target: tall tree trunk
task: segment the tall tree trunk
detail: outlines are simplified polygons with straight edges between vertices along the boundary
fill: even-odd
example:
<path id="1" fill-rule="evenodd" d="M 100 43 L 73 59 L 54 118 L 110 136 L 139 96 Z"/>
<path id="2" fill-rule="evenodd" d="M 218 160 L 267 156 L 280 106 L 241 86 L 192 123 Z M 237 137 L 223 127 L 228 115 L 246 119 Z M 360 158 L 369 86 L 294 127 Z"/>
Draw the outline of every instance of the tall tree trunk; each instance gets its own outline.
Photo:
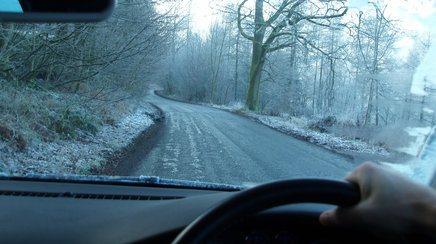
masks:
<path id="1" fill-rule="evenodd" d="M 379 124 L 379 115 L 380 117 L 379 112 L 379 80 L 375 80 L 376 84 L 374 85 L 376 85 L 375 92 L 375 117 L 376 115 L 375 121 L 377 127 Z"/>
<path id="2" fill-rule="evenodd" d="M 322 95 L 323 85 L 323 73 L 324 69 L 323 68 L 324 64 L 324 60 L 323 56 L 321 56 L 320 73 L 319 77 L 318 94 L 318 109 L 316 110 L 324 112 L 323 105 L 323 103 L 324 99 Z M 323 113 L 322 115 L 324 115 Z"/>
<path id="3" fill-rule="evenodd" d="M 170 56 L 171 54 L 171 59 L 170 63 L 168 67 L 168 71 L 167 88 L 167 92 L 171 95 L 173 94 L 174 74 L 173 66 L 175 65 L 176 49 L 176 28 L 174 27 L 171 32 L 171 45 L 170 49 L 171 51 Z M 176 26 L 176 20 L 174 20 L 173 25 Z"/>
<path id="4" fill-rule="evenodd" d="M 235 81 L 234 88 L 234 99 L 236 102 L 237 98 L 238 83 L 239 75 L 239 50 L 240 38 L 240 34 L 238 33 L 236 41 L 236 55 L 235 60 L 236 58 L 235 65 L 235 73 L 234 77 Z"/>
<path id="5" fill-rule="evenodd" d="M 211 60 L 212 75 L 211 84 L 211 90 L 209 102 L 214 104 L 214 99 L 216 87 L 218 79 L 218 78 L 222 64 L 223 52 L 226 35 L 225 31 L 223 34 L 222 40 L 218 40 L 220 34 L 217 26 L 216 25 L 214 32 L 216 32 L 216 33 L 212 35 L 211 44 L 211 56 L 210 54 Z M 216 52 L 213 39 L 216 38 L 219 46 L 218 54 L 214 53 Z"/>
<path id="6" fill-rule="evenodd" d="M 253 44 L 252 57 L 250 72 L 249 80 L 249 84 L 245 107 L 247 109 L 253 111 L 259 111 L 259 94 L 260 84 L 262 76 L 262 72 L 265 62 L 266 51 L 263 46 L 263 42 L 265 34 L 265 30 L 263 27 L 263 0 L 256 0 L 255 15 L 255 28 Z"/>
<path id="7" fill-rule="evenodd" d="M 371 112 L 372 108 L 373 92 L 373 87 L 374 79 L 370 79 L 370 88 L 368 100 L 366 112 L 363 127 L 366 127 L 370 122 L 371 124 Z"/>
<path id="8" fill-rule="evenodd" d="M 380 16 L 379 11 L 377 11 L 377 21 L 378 19 L 375 29 L 375 38 L 373 60 L 373 74 L 378 75 L 378 65 L 379 51 L 379 47 L 380 31 L 383 19 L 382 20 L 383 16 Z M 377 127 L 379 124 L 379 109 L 378 98 L 379 82 L 378 78 L 374 81 L 375 83 L 375 101 L 376 99 L 375 105 L 375 109 L 376 115 L 375 113 L 376 119 L 375 117 Z"/>
<path id="9" fill-rule="evenodd" d="M 334 88 L 336 76 L 335 67 L 335 61 L 332 59 L 330 59 L 330 80 L 328 90 L 328 94 L 327 99 L 328 109 L 330 113 L 332 108 L 333 107 L 334 95 Z"/>
<path id="10" fill-rule="evenodd" d="M 265 63 L 264 58 L 264 57 L 255 58 L 254 56 L 264 56 L 264 54 L 260 54 L 256 55 L 253 55 L 252 63 L 251 64 L 249 80 L 249 84 L 246 102 L 245 107 L 250 110 L 254 111 L 258 111 L 259 109 L 259 91 L 262 75 L 262 71 Z M 262 49 L 260 52 L 263 53 Z"/>
<path id="11" fill-rule="evenodd" d="M 313 116 L 317 115 L 316 114 L 316 87 L 318 71 L 318 59 L 316 59 L 315 73 L 314 78 L 313 87 L 312 104 Z"/>

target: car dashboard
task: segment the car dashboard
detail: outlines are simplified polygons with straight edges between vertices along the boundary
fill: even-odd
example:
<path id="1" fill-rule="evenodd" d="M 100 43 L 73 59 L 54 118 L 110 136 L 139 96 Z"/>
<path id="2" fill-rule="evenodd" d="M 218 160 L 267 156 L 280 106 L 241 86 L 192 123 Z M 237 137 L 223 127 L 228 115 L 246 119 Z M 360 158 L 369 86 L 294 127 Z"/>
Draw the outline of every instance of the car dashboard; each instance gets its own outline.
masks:
<path id="1" fill-rule="evenodd" d="M 73 183 L 9 180 L 0 180 L 0 187 L 0 225 L 0 234 L 4 243 L 42 242 L 85 243 L 124 243 L 128 242 L 151 243 L 170 243 L 184 227 L 207 210 L 217 205 L 238 192 L 198 189 L 166 186 L 162 187 L 151 187 L 123 185 Z M 318 222 L 318 217 L 321 212 L 332 207 L 328 205 L 312 204 L 295 204 L 275 208 L 262 212 L 243 220 L 238 221 L 212 238 L 208 243 L 362 243 L 370 241 L 372 236 L 366 233 L 321 226 Z"/>

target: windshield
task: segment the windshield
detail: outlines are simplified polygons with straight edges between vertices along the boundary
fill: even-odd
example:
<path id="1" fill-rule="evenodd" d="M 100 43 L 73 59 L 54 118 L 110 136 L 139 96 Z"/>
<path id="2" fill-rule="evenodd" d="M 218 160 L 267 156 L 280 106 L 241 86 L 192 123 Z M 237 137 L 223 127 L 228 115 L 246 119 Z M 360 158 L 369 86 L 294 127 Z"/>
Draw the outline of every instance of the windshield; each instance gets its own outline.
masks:
<path id="1" fill-rule="evenodd" d="M 339 179 L 367 160 L 390 166 L 423 183 L 429 183 L 433 175 L 436 145 L 434 141 L 436 72 L 436 3 L 432 0 L 411 1 L 381 0 L 320 1 L 316 0 L 251 0 L 227 1 L 183 0 L 171 1 L 118 0 L 113 15 L 102 23 L 47 24 L 0 23 L 0 172 L 7 175 L 81 175 L 154 176 L 159 178 L 243 185 L 252 185 L 279 179 L 315 177 Z"/>

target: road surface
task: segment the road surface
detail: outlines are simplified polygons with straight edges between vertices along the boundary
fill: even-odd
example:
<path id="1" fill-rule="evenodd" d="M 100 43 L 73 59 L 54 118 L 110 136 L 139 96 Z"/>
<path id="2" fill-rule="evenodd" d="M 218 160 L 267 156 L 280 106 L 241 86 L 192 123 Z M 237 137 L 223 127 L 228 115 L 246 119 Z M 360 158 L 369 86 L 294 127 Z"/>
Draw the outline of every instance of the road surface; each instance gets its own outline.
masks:
<path id="1" fill-rule="evenodd" d="M 144 158 L 130 170 L 129 175 L 138 176 L 138 175 L 157 176 L 164 178 L 211 182 L 241 185 L 247 185 L 280 179 L 302 177 L 318 177 L 341 178 L 355 167 L 351 159 L 281 133 L 251 120 L 231 113 L 204 106 L 189 104 L 166 99 L 153 94 L 149 96 L 148 101 L 161 108 L 164 112 L 166 117 L 162 127 L 159 131 L 156 144 Z"/>

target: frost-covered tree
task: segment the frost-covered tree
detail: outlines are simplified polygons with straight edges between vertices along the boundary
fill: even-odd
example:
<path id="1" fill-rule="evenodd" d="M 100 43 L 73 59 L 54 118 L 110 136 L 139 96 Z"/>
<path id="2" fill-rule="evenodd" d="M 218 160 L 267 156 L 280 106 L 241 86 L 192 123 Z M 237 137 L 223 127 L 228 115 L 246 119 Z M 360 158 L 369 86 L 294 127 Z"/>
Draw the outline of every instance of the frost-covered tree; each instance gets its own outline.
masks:
<path id="1" fill-rule="evenodd" d="M 241 35 L 252 42 L 252 58 L 250 70 L 249 83 L 245 107 L 246 109 L 255 111 L 259 110 L 259 94 L 263 71 L 266 60 L 267 54 L 279 50 L 295 45 L 294 38 L 304 42 L 308 41 L 298 30 L 296 26 L 303 23 L 308 24 L 313 24 L 327 27 L 331 25 L 331 20 L 345 15 L 347 11 L 343 1 L 319 1 L 301 0 L 295 1 L 291 0 L 273 1 L 255 0 L 253 16 L 253 9 L 247 6 L 248 0 L 243 0 L 238 7 L 238 27 Z"/>
<path id="2" fill-rule="evenodd" d="M 361 64 L 367 73 L 369 84 L 369 89 L 365 115 L 363 125 L 365 126 L 370 123 L 374 113 L 375 121 L 375 125 L 379 125 L 380 111 L 380 90 L 383 89 L 383 81 L 379 79 L 379 74 L 383 71 L 389 70 L 390 60 L 391 55 L 394 51 L 394 45 L 398 40 L 399 31 L 396 26 L 397 21 L 386 15 L 387 5 L 383 5 L 373 4 L 374 8 L 365 12 L 365 13 L 359 11 L 357 25 L 355 27 L 355 37 L 358 43 L 357 47 L 361 60 Z"/>

